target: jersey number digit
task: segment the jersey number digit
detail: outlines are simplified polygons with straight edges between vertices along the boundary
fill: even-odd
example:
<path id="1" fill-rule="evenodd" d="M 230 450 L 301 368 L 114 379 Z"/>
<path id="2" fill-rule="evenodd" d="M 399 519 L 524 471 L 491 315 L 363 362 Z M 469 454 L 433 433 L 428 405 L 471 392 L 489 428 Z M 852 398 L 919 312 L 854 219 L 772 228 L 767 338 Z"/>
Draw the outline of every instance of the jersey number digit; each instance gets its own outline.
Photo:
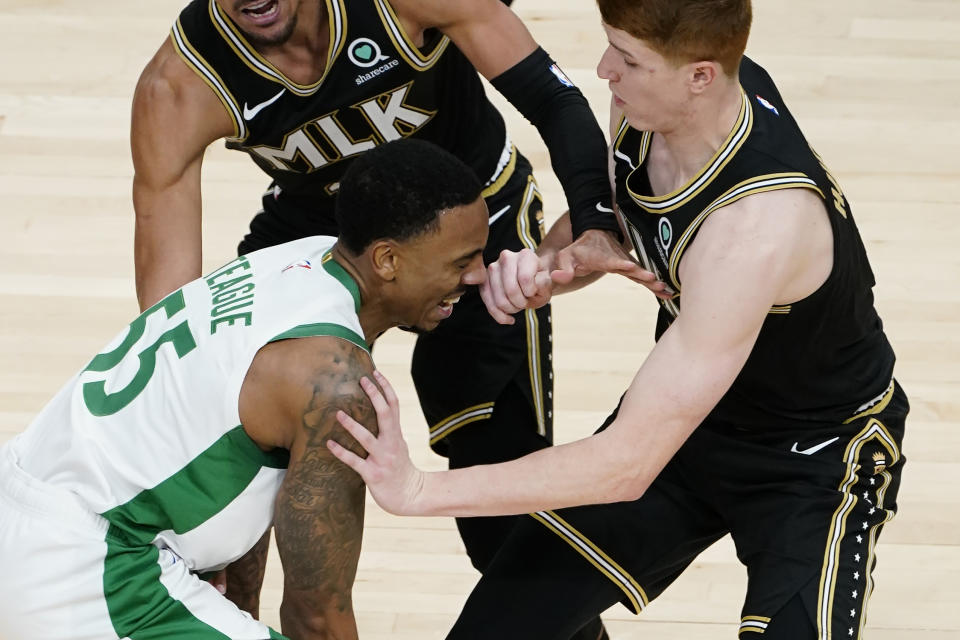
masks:
<path id="1" fill-rule="evenodd" d="M 166 342 L 172 343 L 178 358 L 182 358 L 197 346 L 186 320 L 161 334 L 156 341 L 138 354 L 140 365 L 138 371 L 128 385 L 113 393 L 106 393 L 104 379 L 83 384 L 83 397 L 88 410 L 94 415 L 100 417 L 114 414 L 124 408 L 141 393 L 155 372 L 157 350 Z M 148 317 L 161 309 L 165 311 L 167 320 L 186 307 L 182 291 L 178 290 L 144 312 L 130 324 L 128 333 L 122 343 L 110 352 L 98 354 L 84 371 L 106 372 L 115 367 L 126 357 L 133 346 L 144 334 Z"/>

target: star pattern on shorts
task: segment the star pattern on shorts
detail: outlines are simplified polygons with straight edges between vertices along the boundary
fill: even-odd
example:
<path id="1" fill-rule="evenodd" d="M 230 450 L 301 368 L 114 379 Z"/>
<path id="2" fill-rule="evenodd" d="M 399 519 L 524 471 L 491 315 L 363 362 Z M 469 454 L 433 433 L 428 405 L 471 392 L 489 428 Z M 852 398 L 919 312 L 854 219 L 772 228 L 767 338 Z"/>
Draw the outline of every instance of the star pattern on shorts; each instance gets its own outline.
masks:
<path id="1" fill-rule="evenodd" d="M 858 544 L 862 544 L 863 539 L 861 535 L 857 535 L 856 538 Z"/>
<path id="2" fill-rule="evenodd" d="M 858 580 L 860 575 L 859 572 L 854 572 L 853 576 L 855 580 Z"/>
<path id="3" fill-rule="evenodd" d="M 852 593 L 852 597 L 855 598 L 857 598 L 858 594 L 858 591 L 856 590 L 855 589 Z"/>
<path id="4" fill-rule="evenodd" d="M 871 485 L 875 485 L 875 480 L 874 478 L 870 478 L 869 480 L 869 484 Z"/>
<path id="5" fill-rule="evenodd" d="M 850 617 L 855 617 L 855 611 L 856 610 L 852 609 L 850 611 Z"/>
<path id="6" fill-rule="evenodd" d="M 867 530 L 868 528 L 868 524 L 865 520 L 862 524 L 862 528 L 863 530 Z"/>
<path id="7" fill-rule="evenodd" d="M 859 562 L 861 558 L 859 553 L 858 553 L 854 555 L 855 561 Z"/>
<path id="8" fill-rule="evenodd" d="M 848 630 L 848 636 L 852 636 L 853 634 L 853 630 L 854 629 L 850 628 Z"/>

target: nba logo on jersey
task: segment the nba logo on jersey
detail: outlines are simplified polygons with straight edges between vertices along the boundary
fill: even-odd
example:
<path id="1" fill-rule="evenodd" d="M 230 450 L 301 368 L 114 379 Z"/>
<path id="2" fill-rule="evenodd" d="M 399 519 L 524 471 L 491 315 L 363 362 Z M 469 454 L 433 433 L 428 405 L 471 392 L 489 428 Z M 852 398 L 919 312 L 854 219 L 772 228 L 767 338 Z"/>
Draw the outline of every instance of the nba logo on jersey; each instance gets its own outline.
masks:
<path id="1" fill-rule="evenodd" d="M 291 263 L 282 269 L 281 274 L 291 269 L 296 267 L 303 268 L 308 270 L 312 269 L 311 261 L 304 259 Z"/>
<path id="2" fill-rule="evenodd" d="M 550 66 L 550 70 L 558 79 L 564 86 L 569 87 L 574 87 L 573 83 L 559 67 L 556 63 L 555 63 Z"/>
<path id="3" fill-rule="evenodd" d="M 756 95 L 758 102 L 764 107 L 771 111 L 778 116 L 780 115 L 776 107 L 767 100 L 759 95 Z"/>

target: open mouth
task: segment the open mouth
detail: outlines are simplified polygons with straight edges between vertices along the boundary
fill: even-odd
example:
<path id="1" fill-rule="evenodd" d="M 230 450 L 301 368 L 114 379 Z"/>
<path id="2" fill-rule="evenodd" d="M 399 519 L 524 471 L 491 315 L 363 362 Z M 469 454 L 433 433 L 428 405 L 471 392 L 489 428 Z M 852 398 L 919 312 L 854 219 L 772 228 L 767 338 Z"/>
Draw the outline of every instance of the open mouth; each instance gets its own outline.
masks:
<path id="1" fill-rule="evenodd" d="M 458 292 L 444 298 L 438 306 L 443 314 L 447 316 L 451 313 L 454 305 L 461 299 L 463 292 Z"/>
<path id="2" fill-rule="evenodd" d="M 260 0 L 249 5 L 242 9 L 241 12 L 255 21 L 259 23 L 266 22 L 276 17 L 279 12 L 279 4 L 278 0 Z"/>

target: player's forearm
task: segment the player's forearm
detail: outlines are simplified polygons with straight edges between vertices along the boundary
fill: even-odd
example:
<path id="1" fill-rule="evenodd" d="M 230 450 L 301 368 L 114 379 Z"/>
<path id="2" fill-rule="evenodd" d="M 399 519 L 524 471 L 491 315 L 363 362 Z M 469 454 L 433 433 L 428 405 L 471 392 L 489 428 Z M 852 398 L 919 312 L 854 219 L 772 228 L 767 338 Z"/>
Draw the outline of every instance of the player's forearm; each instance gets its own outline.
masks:
<path id="1" fill-rule="evenodd" d="M 289 594 L 285 590 L 279 613 L 282 633 L 293 640 L 357 640 L 358 634 L 352 604 L 348 603 L 345 608 L 324 610 L 318 609 L 307 602 Z"/>
<path id="2" fill-rule="evenodd" d="M 551 269 L 555 263 L 556 255 L 573 241 L 572 232 L 570 221 L 570 214 L 567 210 L 555 221 L 546 234 L 537 248 L 537 254 L 548 263 Z"/>
<path id="3" fill-rule="evenodd" d="M 260 593 L 265 571 L 270 538 L 269 529 L 257 544 L 241 558 L 226 567 L 226 597 L 236 604 L 239 608 L 251 614 L 255 619 L 259 619 L 259 611 Z"/>
<path id="4" fill-rule="evenodd" d="M 490 82 L 536 127 L 548 149 L 553 169 L 564 190 L 571 213 L 573 238 L 577 237 L 588 229 L 605 229 L 619 235 L 619 226 L 608 206 L 611 201 L 610 186 L 607 173 L 607 144 L 587 100 L 543 50 L 539 49 Z"/>
<path id="5" fill-rule="evenodd" d="M 141 310 L 148 308 L 173 291 L 201 275 L 201 261 L 199 247 L 195 249 L 180 247 L 164 248 L 152 240 L 144 240 L 138 231 L 135 246 L 135 265 L 137 297 Z"/>
<path id="6" fill-rule="evenodd" d="M 201 275 L 201 233 L 199 208 L 191 199 L 169 193 L 165 199 L 161 194 L 146 194 L 134 184 L 134 199 L 136 217 L 134 243 L 135 277 L 137 295 L 141 310 L 148 308 L 173 291 Z"/>
<path id="7" fill-rule="evenodd" d="M 578 505 L 606 503 L 635 499 L 645 491 L 656 472 L 646 467 L 641 453 L 622 447 L 617 436 L 606 431 L 589 438 L 539 451 L 509 462 L 425 474 L 423 486 L 414 507 L 415 515 L 454 516 L 485 516 L 503 514 L 519 514 Z"/>
<path id="8" fill-rule="evenodd" d="M 413 507 L 419 515 L 479 516 L 523 513 L 571 506 L 632 500 L 641 496 L 691 433 L 728 389 L 749 354 L 756 333 L 750 329 L 737 332 L 739 339 L 718 348 L 712 341 L 692 338 L 682 329 L 682 316 L 661 338 L 635 377 L 623 399 L 617 417 L 607 429 L 586 439 L 545 449 L 509 462 L 427 474 Z"/>

